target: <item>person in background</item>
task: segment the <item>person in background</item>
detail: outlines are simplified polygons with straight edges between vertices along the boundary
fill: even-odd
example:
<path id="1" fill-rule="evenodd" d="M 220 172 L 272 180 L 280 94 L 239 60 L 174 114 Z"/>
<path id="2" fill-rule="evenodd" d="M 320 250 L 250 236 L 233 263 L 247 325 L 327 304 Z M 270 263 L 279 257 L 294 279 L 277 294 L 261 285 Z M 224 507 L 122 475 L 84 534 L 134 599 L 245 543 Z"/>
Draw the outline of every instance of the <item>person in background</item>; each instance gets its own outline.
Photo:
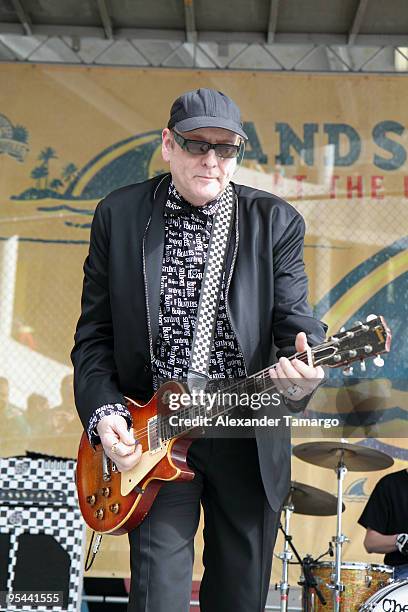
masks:
<path id="1" fill-rule="evenodd" d="M 29 427 L 24 417 L 24 411 L 12 404 L 9 400 L 9 384 L 8 379 L 4 377 L 0 377 L 0 418 L 2 435 L 1 437 L 10 441 L 11 438 L 18 438 L 29 434 Z"/>
<path id="2" fill-rule="evenodd" d="M 77 422 L 77 414 L 75 406 L 75 401 L 73 387 L 73 375 L 69 374 L 62 378 L 60 386 L 61 402 L 60 404 L 52 408 L 52 416 L 54 431 L 59 434 L 68 428 L 73 421 Z"/>
<path id="3" fill-rule="evenodd" d="M 380 479 L 370 496 L 358 523 L 367 529 L 364 541 L 365 550 L 369 553 L 384 553 L 384 563 L 394 567 L 394 579 L 408 578 L 408 470 L 404 469 L 386 475 Z"/>
<path id="4" fill-rule="evenodd" d="M 33 437 L 50 435 L 53 431 L 49 400 L 44 396 L 33 392 L 27 399 L 27 407 L 25 413 L 26 422 L 27 422 L 30 429 L 30 435 Z"/>
<path id="5" fill-rule="evenodd" d="M 186 379 L 206 257 L 216 212 L 232 202 L 234 219 L 221 289 L 209 374 L 212 380 L 244 378 L 274 363 L 276 348 L 281 361 L 270 374 L 295 403 L 307 397 L 323 379 L 323 368 L 286 358 L 297 351 L 310 354 L 309 346 L 324 341 L 326 326 L 313 317 L 307 301 L 307 280 L 303 263 L 304 219 L 291 205 L 269 193 L 231 182 L 247 138 L 237 105 L 223 92 L 202 88 L 181 95 L 172 105 L 169 123 L 162 133 L 162 158 L 169 163 L 170 173 L 112 192 L 97 206 L 92 225 L 89 255 L 85 263 L 81 316 L 78 323 L 72 355 L 75 375 L 75 395 L 78 412 L 92 444 L 101 442 L 105 452 L 121 471 L 129 470 L 141 460 L 141 446 L 134 437 L 124 395 L 147 401 L 163 379 Z M 200 612 L 256 612 L 264 609 L 269 586 L 272 558 L 282 503 L 288 492 L 290 479 L 290 432 L 283 436 L 265 428 L 256 432 L 257 439 L 205 438 L 192 441 L 187 459 L 196 476 L 189 482 L 165 482 L 144 521 L 129 534 L 131 554 L 131 580 L 129 612 L 187 612 L 189 608 L 194 552 L 194 537 L 199 524 L 200 503 L 204 512 L 204 573 L 200 589 Z"/>

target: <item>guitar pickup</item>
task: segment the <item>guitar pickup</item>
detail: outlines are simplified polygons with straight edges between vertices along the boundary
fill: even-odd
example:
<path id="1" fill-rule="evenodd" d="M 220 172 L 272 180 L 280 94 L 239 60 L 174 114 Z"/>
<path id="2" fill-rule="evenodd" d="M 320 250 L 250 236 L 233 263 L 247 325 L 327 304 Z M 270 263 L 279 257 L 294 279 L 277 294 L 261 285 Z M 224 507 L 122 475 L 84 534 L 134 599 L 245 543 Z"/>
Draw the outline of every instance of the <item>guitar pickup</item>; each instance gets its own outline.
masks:
<path id="1" fill-rule="evenodd" d="M 149 450 L 150 454 L 156 453 L 160 451 L 162 447 L 161 438 L 159 432 L 159 423 L 158 416 L 157 415 L 147 420 L 147 426 L 148 442 Z"/>

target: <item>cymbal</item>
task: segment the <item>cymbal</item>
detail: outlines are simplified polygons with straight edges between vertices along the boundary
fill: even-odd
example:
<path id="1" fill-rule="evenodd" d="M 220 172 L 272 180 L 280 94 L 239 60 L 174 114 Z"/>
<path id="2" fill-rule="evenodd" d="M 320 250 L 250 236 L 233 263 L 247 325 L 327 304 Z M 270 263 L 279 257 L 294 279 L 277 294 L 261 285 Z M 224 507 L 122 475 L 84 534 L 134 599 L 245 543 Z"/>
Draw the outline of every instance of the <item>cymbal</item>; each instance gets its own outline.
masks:
<path id="1" fill-rule="evenodd" d="M 325 442 L 309 442 L 298 445 L 293 448 L 293 454 L 300 459 L 313 464 L 326 468 L 333 469 L 337 469 L 340 459 L 348 471 L 372 471 L 385 469 L 393 465 L 394 461 L 391 457 L 382 452 L 356 444 L 339 441 L 329 441 Z"/>
<path id="2" fill-rule="evenodd" d="M 290 490 L 283 506 L 293 504 L 295 513 L 306 515 L 325 516 L 336 515 L 337 511 L 337 497 L 318 488 L 298 482 L 292 481 Z M 342 507 L 342 511 L 346 510 L 343 502 Z"/>

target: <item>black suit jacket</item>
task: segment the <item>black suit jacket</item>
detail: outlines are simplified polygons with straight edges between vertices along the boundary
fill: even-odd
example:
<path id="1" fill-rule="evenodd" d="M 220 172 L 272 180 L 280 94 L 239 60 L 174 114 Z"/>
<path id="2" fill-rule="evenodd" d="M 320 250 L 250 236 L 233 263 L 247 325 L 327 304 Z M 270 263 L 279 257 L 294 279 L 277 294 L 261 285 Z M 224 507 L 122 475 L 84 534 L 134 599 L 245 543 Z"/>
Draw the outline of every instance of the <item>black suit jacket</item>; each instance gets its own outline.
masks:
<path id="1" fill-rule="evenodd" d="M 146 401 L 152 396 L 151 360 L 158 330 L 160 283 L 164 241 L 164 222 L 163 209 L 171 176 L 164 175 L 142 183 L 128 186 L 111 193 L 97 206 L 92 224 L 89 254 L 85 262 L 81 314 L 77 327 L 72 355 L 76 404 L 85 429 L 94 410 L 105 404 L 124 403 L 123 394 Z M 229 316 L 244 357 L 248 374 L 252 374 L 274 363 L 276 354 L 290 355 L 294 352 L 295 336 L 300 331 L 305 331 L 311 344 L 317 344 L 324 339 L 326 326 L 313 317 L 307 302 L 307 280 L 304 270 L 303 255 L 304 221 L 300 214 L 289 204 L 271 194 L 233 183 L 237 196 L 235 226 L 229 246 L 226 275 L 227 281 L 226 299 Z M 275 511 L 279 508 L 288 489 L 290 476 L 290 436 L 286 427 L 283 433 L 267 428 L 259 428 L 256 433 L 262 477 L 269 502 Z"/>

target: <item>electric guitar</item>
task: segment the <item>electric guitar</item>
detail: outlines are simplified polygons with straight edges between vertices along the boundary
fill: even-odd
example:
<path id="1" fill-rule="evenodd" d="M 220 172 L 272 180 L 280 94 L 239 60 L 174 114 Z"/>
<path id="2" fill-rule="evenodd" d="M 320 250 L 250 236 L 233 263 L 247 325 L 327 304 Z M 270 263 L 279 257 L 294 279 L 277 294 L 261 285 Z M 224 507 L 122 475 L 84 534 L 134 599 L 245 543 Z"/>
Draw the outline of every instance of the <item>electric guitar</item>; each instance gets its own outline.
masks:
<path id="1" fill-rule="evenodd" d="M 170 418 L 176 413 L 169 411 L 169 398 L 178 397 L 187 392 L 185 385 L 175 381 L 169 381 L 162 385 L 149 402 L 143 405 L 130 398 L 125 398 L 132 417 L 135 436 L 142 445 L 143 452 L 140 462 L 130 471 L 120 473 L 113 462 L 105 453 L 101 444 L 94 447 L 90 444 L 86 432 L 82 434 L 78 454 L 76 481 L 80 508 L 85 521 L 92 530 L 101 534 L 121 535 L 128 532 L 140 524 L 149 511 L 162 484 L 167 481 L 182 480 L 188 481 L 194 478 L 194 473 L 188 466 L 186 461 L 188 449 L 193 440 L 191 436 L 193 419 L 204 414 L 208 416 L 208 406 L 200 404 L 182 408 L 184 416 L 191 417 L 184 426 L 172 427 Z M 364 370 L 364 359 L 375 357 L 381 366 L 384 361 L 377 355 L 390 351 L 391 333 L 383 317 L 370 315 L 366 323 L 357 322 L 349 331 L 340 331 L 306 353 L 297 353 L 294 357 L 314 366 L 323 365 L 330 367 L 345 366 L 350 371 L 350 363 L 360 359 Z M 269 375 L 269 367 L 249 377 L 224 388 L 223 393 L 244 393 L 248 396 L 252 393 L 262 391 L 269 392 L 276 388 L 276 383 Z M 235 409 L 236 405 L 213 406 L 210 415 L 214 418 Z"/>

